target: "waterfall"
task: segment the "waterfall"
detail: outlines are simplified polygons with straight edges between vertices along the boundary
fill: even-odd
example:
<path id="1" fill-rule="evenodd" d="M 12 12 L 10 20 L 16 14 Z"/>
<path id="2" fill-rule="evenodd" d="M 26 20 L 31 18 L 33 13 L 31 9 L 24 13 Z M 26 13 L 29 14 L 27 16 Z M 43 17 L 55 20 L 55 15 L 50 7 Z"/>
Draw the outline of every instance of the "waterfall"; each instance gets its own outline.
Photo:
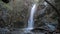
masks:
<path id="1" fill-rule="evenodd" d="M 34 25 L 34 19 L 33 21 L 34 17 L 34 13 L 36 12 L 36 4 L 33 4 L 32 8 L 31 9 L 30 16 L 28 21 L 28 25 L 27 30 L 29 31 L 33 29 Z"/>
<path id="2" fill-rule="evenodd" d="M 31 10 L 30 17 L 28 21 L 28 28 L 33 28 L 34 24 L 33 17 L 34 19 L 34 14 L 36 10 L 36 4 L 34 4 Z"/>

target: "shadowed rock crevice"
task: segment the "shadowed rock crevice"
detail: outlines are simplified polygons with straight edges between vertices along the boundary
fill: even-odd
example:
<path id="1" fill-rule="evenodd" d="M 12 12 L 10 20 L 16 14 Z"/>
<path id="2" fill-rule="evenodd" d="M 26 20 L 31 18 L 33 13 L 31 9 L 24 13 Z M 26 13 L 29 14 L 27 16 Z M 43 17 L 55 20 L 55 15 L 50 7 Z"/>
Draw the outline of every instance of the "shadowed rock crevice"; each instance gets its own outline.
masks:
<path id="1" fill-rule="evenodd" d="M 11 1 L 9 0 L 1 0 L 5 3 L 9 3 Z"/>

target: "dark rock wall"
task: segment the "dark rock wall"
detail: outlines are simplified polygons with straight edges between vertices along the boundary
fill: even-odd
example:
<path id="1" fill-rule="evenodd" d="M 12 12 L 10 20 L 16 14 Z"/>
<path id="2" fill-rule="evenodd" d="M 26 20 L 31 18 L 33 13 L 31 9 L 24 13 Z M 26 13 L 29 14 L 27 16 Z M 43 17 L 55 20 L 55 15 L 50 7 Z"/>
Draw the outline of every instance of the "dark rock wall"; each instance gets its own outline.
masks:
<path id="1" fill-rule="evenodd" d="M 0 2 L 0 8 L 1 6 L 0 11 L 0 15 L 5 22 L 7 26 L 8 25 L 10 27 L 16 27 L 14 28 L 22 27 L 20 28 L 27 27 L 27 24 L 29 17 L 32 5 L 34 2 L 34 0 L 12 0 L 8 3 L 7 4 L 1 1 Z M 37 8 L 36 12 L 34 16 L 35 27 L 39 27 L 44 26 L 46 25 L 43 23 L 53 24 L 57 24 L 57 16 L 55 11 L 48 3 L 48 6 L 44 12 L 40 11 L 46 7 L 43 5 L 43 3 L 44 1 L 42 0 L 43 2 L 39 1 L 41 2 L 37 3 L 39 4 Z M 52 3 L 54 6 L 55 4 L 55 2 L 53 1 L 49 2 Z M 57 7 L 60 5 L 57 3 L 58 4 Z M 59 8 L 58 7 L 58 9 L 59 9 Z M 42 14 L 41 15 L 41 13 L 42 13 Z"/>
<path id="2" fill-rule="evenodd" d="M 57 28 L 60 33 L 60 26 L 59 28 L 60 24 L 60 0 L 55 0 L 55 5 L 58 10 L 59 14 L 58 16 L 59 16 L 58 20 L 58 24 Z"/>

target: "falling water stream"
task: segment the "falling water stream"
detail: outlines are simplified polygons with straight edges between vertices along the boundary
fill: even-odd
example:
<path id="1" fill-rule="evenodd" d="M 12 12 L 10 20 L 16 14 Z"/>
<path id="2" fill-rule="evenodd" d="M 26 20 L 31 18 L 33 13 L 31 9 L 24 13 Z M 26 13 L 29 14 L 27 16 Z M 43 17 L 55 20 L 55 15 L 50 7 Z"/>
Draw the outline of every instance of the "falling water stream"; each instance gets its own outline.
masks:
<path id="1" fill-rule="evenodd" d="M 36 4 L 34 4 L 31 10 L 30 17 L 28 21 L 28 28 L 33 29 L 34 23 L 34 19 L 33 21 L 35 10 L 36 12 Z"/>
<path id="2" fill-rule="evenodd" d="M 33 5 L 31 9 L 30 16 L 28 21 L 28 25 L 27 30 L 28 31 L 32 30 L 34 27 L 34 15 L 36 11 L 36 6 L 38 5 L 34 4 Z"/>

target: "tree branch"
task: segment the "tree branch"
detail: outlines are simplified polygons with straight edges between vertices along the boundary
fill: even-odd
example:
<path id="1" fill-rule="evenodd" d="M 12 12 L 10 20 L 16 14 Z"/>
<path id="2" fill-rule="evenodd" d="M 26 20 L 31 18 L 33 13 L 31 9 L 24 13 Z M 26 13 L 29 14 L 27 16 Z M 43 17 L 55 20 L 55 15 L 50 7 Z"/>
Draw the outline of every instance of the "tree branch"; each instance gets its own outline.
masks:
<path id="1" fill-rule="evenodd" d="M 57 13 L 59 17 L 60 14 L 58 10 L 55 6 L 50 3 L 48 2 L 50 1 L 45 0 L 45 2 L 47 2 Z"/>

